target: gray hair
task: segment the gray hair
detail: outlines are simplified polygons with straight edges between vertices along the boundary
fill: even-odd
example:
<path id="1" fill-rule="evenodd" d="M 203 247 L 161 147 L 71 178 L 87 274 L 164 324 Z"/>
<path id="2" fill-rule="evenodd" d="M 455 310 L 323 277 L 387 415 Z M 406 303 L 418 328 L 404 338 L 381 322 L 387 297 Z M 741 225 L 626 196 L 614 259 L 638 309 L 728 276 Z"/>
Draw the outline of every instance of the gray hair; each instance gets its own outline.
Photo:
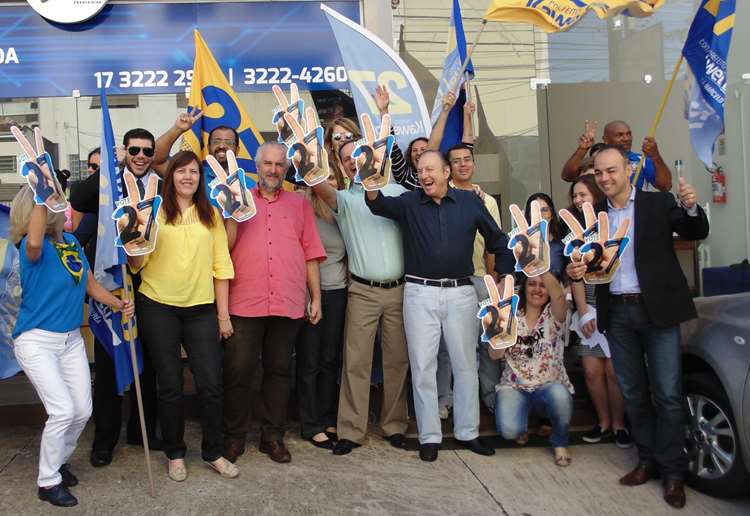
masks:
<path id="1" fill-rule="evenodd" d="M 287 148 L 283 143 L 273 142 L 266 142 L 260 145 L 256 151 L 255 155 L 254 160 L 256 164 L 261 162 L 266 149 L 275 148 L 281 149 L 284 157 L 285 163 L 285 168 L 288 168 L 289 164 L 288 158 L 286 157 L 287 153 Z"/>

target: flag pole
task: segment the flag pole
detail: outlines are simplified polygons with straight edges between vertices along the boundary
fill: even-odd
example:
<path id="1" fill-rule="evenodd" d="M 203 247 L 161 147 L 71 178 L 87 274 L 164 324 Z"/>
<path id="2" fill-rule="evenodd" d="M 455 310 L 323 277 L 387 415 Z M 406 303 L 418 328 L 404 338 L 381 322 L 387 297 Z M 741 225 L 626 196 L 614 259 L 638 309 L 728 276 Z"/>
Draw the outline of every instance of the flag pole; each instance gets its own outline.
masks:
<path id="1" fill-rule="evenodd" d="M 466 58 L 462 64 L 462 68 L 460 72 L 457 76 L 456 82 L 450 90 L 457 94 L 457 88 L 459 83 L 460 85 L 460 80 L 464 75 L 480 37 L 487 24 L 488 19 L 482 19 L 481 25 L 470 46 L 467 52 Z"/>
<path id="2" fill-rule="evenodd" d="M 684 56 L 681 52 L 672 74 L 671 78 L 665 91 L 662 98 L 661 103 L 655 117 L 647 136 L 651 138 L 654 138 L 664 112 L 679 71 L 684 60 Z M 631 184 L 635 186 L 638 182 L 640 176 L 647 156 L 643 153 L 639 162 Z"/>
<path id="3" fill-rule="evenodd" d="M 137 356 L 133 332 L 132 318 L 127 318 L 126 326 L 127 336 L 130 350 L 132 369 L 133 367 L 133 377 L 136 395 L 143 445 L 150 488 L 150 494 L 152 498 L 155 496 L 155 490 L 152 471 L 148 438 L 148 433 L 146 429 L 140 382 L 139 377 Z M 121 264 L 121 272 L 123 280 L 123 286 L 121 300 L 133 302 L 132 296 L 130 294 L 130 286 L 127 281 L 127 268 L 125 264 Z"/>

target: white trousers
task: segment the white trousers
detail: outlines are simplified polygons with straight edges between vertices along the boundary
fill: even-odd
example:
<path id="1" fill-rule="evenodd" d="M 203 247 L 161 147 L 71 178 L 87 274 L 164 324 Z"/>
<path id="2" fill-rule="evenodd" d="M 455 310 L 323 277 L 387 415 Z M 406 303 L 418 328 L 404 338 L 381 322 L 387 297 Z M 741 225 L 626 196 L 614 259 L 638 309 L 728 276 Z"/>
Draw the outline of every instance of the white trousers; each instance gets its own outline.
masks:
<path id="1" fill-rule="evenodd" d="M 412 377 L 412 384 L 420 444 L 442 442 L 442 436 L 436 375 L 440 342 L 442 336 L 448 352 L 454 381 L 453 389 L 454 407 L 454 435 L 457 439 L 467 441 L 477 437 L 479 425 L 479 407 L 476 350 L 478 335 L 477 313 L 478 309 L 477 297 L 473 286 L 444 288 L 405 283 L 403 315 Z"/>
<path id="2" fill-rule="evenodd" d="M 65 333 L 49 332 L 38 328 L 23 333 L 14 340 L 14 348 L 16 359 L 34 386 L 44 406 L 48 416 L 41 439 L 38 481 L 39 487 L 49 487 L 61 483 L 60 467 L 67 462 L 76 447 L 78 439 L 92 413 L 91 383 L 89 366 L 82 337 L 78 329 Z"/>

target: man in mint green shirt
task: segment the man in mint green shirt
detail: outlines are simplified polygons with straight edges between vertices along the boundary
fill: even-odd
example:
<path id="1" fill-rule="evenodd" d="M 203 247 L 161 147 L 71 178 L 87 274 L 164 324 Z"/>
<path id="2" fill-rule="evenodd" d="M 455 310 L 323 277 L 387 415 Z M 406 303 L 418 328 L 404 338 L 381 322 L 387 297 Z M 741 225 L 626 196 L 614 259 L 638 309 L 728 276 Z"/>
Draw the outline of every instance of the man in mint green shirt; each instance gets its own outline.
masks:
<path id="1" fill-rule="evenodd" d="M 348 293 L 342 375 L 339 401 L 337 434 L 339 439 L 332 453 L 338 455 L 347 454 L 361 445 L 367 432 L 370 384 L 374 343 L 378 323 L 382 322 L 382 332 L 384 395 L 380 424 L 384 434 L 393 446 L 399 448 L 405 448 L 405 433 L 408 422 L 406 381 L 409 364 L 402 316 L 404 267 L 401 232 L 398 224 L 389 219 L 373 215 L 366 205 L 362 186 L 353 182 L 356 171 L 355 161 L 351 156 L 356 142 L 348 142 L 339 149 L 344 169 L 352 184 L 348 190 L 336 190 L 326 182 L 313 187 L 314 193 L 332 208 L 346 246 L 351 280 Z M 385 196 L 399 196 L 407 190 L 399 185 L 390 183 L 382 191 Z"/>

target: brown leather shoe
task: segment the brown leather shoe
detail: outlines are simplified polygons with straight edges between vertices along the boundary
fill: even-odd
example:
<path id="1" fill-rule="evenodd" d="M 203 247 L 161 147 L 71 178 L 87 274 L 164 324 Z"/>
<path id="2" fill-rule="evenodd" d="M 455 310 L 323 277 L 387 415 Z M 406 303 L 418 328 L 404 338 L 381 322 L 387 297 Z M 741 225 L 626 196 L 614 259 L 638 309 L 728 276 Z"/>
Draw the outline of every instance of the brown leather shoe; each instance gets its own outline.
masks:
<path id="1" fill-rule="evenodd" d="M 234 464 L 239 457 L 245 453 L 245 440 L 237 438 L 226 438 L 224 445 L 223 457 Z"/>
<path id="2" fill-rule="evenodd" d="M 663 497 L 666 503 L 675 508 L 683 508 L 686 503 L 686 498 L 683 481 L 674 479 L 668 479 L 663 482 L 664 493 Z"/>
<path id="3" fill-rule="evenodd" d="M 620 477 L 619 483 L 627 486 L 636 486 L 644 484 L 649 480 L 656 477 L 656 472 L 654 467 L 645 463 L 639 463 L 636 468 L 621 478 Z"/>
<path id="4" fill-rule="evenodd" d="M 261 442 L 259 446 L 259 451 L 270 456 L 271 459 L 279 463 L 286 463 L 291 462 L 291 455 L 281 439 L 276 441 L 269 441 Z"/>

